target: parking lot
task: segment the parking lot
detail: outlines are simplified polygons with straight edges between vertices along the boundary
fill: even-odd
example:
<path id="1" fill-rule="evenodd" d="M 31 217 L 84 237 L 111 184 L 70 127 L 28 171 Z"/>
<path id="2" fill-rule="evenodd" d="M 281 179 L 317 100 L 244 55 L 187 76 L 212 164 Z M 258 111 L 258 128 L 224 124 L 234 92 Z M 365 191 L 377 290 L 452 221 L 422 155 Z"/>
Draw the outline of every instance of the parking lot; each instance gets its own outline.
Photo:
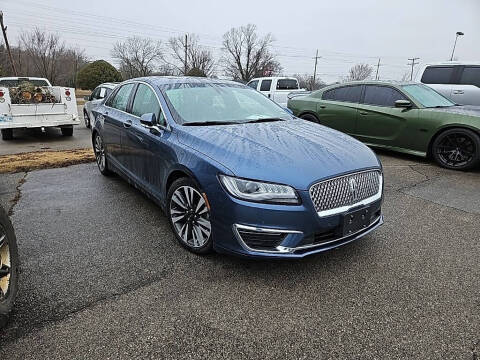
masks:
<path id="1" fill-rule="evenodd" d="M 0 192 L 3 205 L 16 198 L 12 219 L 17 233 L 22 269 L 18 300 L 9 326 L 0 333 L 0 358 L 204 358 L 306 358 L 409 358 L 478 359 L 480 352 L 480 240 L 480 170 L 467 173 L 444 170 L 427 161 L 409 156 L 380 152 L 385 174 L 384 225 L 365 238 L 335 250 L 296 261 L 254 261 L 216 254 L 202 258 L 187 252 L 177 244 L 164 215 L 151 201 L 117 177 L 107 178 L 99 174 L 94 163 L 1 176 Z M 81 125 L 74 135 L 88 130 Z"/>

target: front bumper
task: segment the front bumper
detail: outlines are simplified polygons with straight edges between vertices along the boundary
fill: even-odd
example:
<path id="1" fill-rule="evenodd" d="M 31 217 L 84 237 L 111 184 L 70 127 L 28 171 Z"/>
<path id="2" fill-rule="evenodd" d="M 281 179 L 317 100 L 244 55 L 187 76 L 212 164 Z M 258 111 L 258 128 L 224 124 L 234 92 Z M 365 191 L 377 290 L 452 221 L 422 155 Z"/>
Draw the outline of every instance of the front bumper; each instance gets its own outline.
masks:
<path id="1" fill-rule="evenodd" d="M 371 232 L 383 223 L 383 217 L 381 213 L 382 198 L 373 201 L 348 210 L 348 212 L 366 209 L 369 215 L 369 221 L 359 230 L 349 234 L 344 232 L 344 220 L 346 212 L 328 216 L 319 216 L 315 210 L 308 191 L 298 191 L 302 201 L 302 205 L 277 205 L 249 202 L 236 199 L 231 197 L 223 191 L 218 193 L 212 208 L 216 210 L 212 215 L 212 233 L 215 251 L 251 257 L 288 258 L 298 258 L 332 249 L 356 240 Z M 223 197 L 218 200 L 218 194 Z"/>

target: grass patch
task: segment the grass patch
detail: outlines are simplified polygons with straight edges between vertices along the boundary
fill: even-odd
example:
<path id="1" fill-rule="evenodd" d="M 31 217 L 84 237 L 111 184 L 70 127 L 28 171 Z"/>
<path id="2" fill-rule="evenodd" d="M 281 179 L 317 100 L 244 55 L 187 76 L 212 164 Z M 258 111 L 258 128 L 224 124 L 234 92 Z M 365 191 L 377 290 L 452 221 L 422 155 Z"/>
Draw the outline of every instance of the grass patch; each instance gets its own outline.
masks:
<path id="1" fill-rule="evenodd" d="M 22 154 L 4 155 L 0 156 L 0 173 L 5 173 L 26 172 L 40 169 L 64 167 L 72 165 L 91 162 L 95 161 L 94 153 L 92 149 L 79 149 L 75 150 L 50 151 L 23 153 Z"/>

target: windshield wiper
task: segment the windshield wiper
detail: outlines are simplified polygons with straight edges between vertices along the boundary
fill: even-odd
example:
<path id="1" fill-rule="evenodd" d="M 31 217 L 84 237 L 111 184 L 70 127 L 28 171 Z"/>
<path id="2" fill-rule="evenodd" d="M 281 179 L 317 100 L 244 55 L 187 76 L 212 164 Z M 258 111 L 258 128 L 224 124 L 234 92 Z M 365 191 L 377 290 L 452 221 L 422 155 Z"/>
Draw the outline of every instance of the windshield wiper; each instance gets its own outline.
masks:
<path id="1" fill-rule="evenodd" d="M 286 121 L 286 120 L 281 118 L 277 118 L 273 117 L 274 118 L 261 118 L 253 120 L 251 120 L 243 122 L 244 123 L 256 123 L 269 122 L 282 121 Z"/>
<path id="2" fill-rule="evenodd" d="M 182 126 L 200 126 L 219 125 L 224 125 L 239 124 L 239 122 L 229 121 L 206 121 L 202 122 L 191 122 L 183 123 Z"/>

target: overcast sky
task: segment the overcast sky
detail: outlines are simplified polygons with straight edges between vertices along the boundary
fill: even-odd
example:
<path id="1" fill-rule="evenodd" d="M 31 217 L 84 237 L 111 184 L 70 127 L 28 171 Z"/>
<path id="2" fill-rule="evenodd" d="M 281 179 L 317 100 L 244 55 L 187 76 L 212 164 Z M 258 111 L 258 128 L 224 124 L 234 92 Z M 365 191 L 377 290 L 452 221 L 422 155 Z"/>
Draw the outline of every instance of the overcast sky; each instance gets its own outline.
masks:
<path id="1" fill-rule="evenodd" d="M 110 51 L 114 43 L 134 34 L 165 41 L 171 36 L 186 33 L 195 33 L 199 35 L 201 44 L 208 46 L 218 57 L 221 52 L 222 35 L 231 28 L 251 23 L 257 25 L 259 34 L 272 33 L 276 39 L 273 50 L 277 55 L 286 75 L 297 73 L 313 73 L 315 50 L 319 49 L 318 76 L 328 82 L 336 81 L 347 73 L 350 66 L 360 62 L 376 66 L 379 57 L 381 58 L 380 79 L 399 79 L 409 70 L 407 57 L 419 57 L 421 63 L 448 60 L 451 54 L 456 32 L 461 31 L 466 34 L 458 40 L 455 57 L 461 60 L 480 60 L 480 0 L 339 0 L 277 1 L 245 0 L 241 1 L 213 0 L 194 1 L 98 0 L 63 1 L 57 0 L 28 1 L 24 0 L 2 0 L 1 5 L 11 44 L 17 44 L 19 33 L 24 29 L 30 29 L 35 26 L 58 33 L 68 44 L 81 46 L 92 60 L 100 58 L 111 61 Z"/>

